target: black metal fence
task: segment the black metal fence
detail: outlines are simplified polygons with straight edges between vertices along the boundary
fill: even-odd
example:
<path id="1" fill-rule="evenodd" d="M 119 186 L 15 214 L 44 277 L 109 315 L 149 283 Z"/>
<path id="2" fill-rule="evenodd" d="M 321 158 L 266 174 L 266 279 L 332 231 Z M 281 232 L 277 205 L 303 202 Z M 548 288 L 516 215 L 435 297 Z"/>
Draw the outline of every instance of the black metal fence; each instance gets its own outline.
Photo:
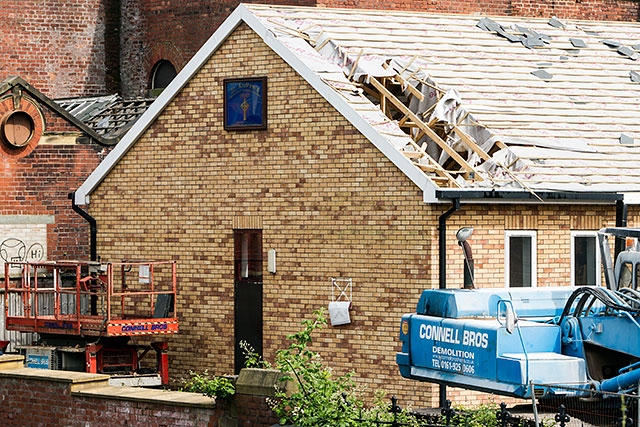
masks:
<path id="1" fill-rule="evenodd" d="M 425 427 L 461 427 L 476 426 L 483 420 L 478 420 L 477 412 L 471 409 L 467 410 L 454 408 L 450 400 L 446 400 L 446 406 L 437 411 L 414 411 L 409 413 L 412 419 L 411 423 L 399 420 L 402 410 L 395 396 L 391 398 L 390 413 L 394 415 L 392 420 L 371 420 L 357 419 L 353 421 L 388 427 L 414 426 Z M 499 427 L 538 427 L 555 425 L 561 427 L 565 427 L 569 419 L 565 407 L 560 406 L 557 413 L 551 417 L 554 421 L 550 422 L 548 418 L 542 423 L 536 424 L 535 415 L 516 414 L 509 410 L 505 403 L 501 403 L 495 411 L 495 421 L 492 425 Z"/>
<path id="2" fill-rule="evenodd" d="M 640 408 L 637 394 L 617 393 L 590 390 L 587 396 L 584 395 L 584 389 L 546 384 L 541 384 L 542 387 L 553 387 L 556 391 L 556 395 L 537 400 L 534 406 L 540 411 L 547 411 L 562 407 L 563 415 L 556 425 L 563 427 L 571 425 L 590 427 L 640 427 Z M 580 397 L 565 397 L 578 394 Z M 563 391 L 566 395 L 562 395 Z"/>
<path id="3" fill-rule="evenodd" d="M 495 417 L 489 425 L 500 427 L 640 427 L 639 419 L 638 396 L 618 393 L 610 393 L 594 392 L 590 397 L 570 398 L 559 396 L 535 401 L 530 405 L 509 408 L 505 403 L 501 403 L 495 410 Z M 449 400 L 446 401 L 446 406 L 436 411 L 419 411 L 411 412 L 412 422 L 403 421 L 399 418 L 402 410 L 396 398 L 392 397 L 389 411 L 393 416 L 393 420 L 370 420 L 358 419 L 353 421 L 389 427 L 411 426 L 430 427 L 465 427 L 482 425 L 476 410 L 455 408 Z"/>
<path id="4" fill-rule="evenodd" d="M 356 424 L 385 427 L 474 427 L 478 426 L 489 427 L 640 427 L 640 411 L 638 395 L 618 393 L 609 393 L 593 391 L 588 397 L 569 397 L 574 390 L 566 387 L 567 394 L 535 399 L 528 405 L 518 405 L 510 408 L 504 403 L 496 406 L 490 420 L 485 423 L 478 416 L 478 411 L 473 408 L 467 409 L 462 406 L 454 405 L 448 400 L 443 408 L 416 411 L 404 412 L 395 396 L 390 399 L 389 412 L 381 419 L 374 420 L 359 418 L 351 420 Z M 554 389 L 558 390 L 558 386 L 554 385 Z"/>

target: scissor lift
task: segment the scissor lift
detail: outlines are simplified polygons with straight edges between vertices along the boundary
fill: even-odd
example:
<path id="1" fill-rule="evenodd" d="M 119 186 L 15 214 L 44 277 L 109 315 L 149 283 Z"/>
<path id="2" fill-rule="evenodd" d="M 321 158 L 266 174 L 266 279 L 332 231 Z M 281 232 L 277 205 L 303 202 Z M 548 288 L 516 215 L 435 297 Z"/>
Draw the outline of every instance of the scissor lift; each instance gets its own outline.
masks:
<path id="1" fill-rule="evenodd" d="M 25 357 L 25 366 L 110 374 L 114 384 L 146 385 L 167 385 L 169 380 L 166 335 L 178 333 L 178 320 L 176 312 L 176 265 L 174 261 L 106 263 L 74 261 L 46 262 L 5 262 L 5 324 L 7 330 L 38 334 L 39 341 L 30 346 L 21 346 L 17 348 Z M 156 364 L 149 366 L 143 359 L 150 349 L 156 351 Z M 133 337 L 151 343 L 145 344 L 129 344 Z"/>

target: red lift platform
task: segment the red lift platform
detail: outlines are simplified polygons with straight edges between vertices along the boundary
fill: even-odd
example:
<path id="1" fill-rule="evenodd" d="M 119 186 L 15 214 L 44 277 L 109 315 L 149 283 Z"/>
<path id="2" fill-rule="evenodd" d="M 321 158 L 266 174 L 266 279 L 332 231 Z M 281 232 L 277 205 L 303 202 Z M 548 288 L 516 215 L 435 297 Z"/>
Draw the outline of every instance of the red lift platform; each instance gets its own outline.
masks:
<path id="1" fill-rule="evenodd" d="M 40 340 L 32 346 L 21 346 L 17 349 L 25 356 L 25 365 L 29 367 L 83 371 L 110 374 L 114 384 L 140 385 L 167 385 L 169 380 L 166 335 L 178 333 L 178 320 L 175 307 L 177 286 L 176 261 L 106 263 L 74 261 L 5 263 L 5 325 L 7 330 L 38 334 Z M 155 367 L 142 360 L 150 349 L 156 352 Z M 149 342 L 143 345 L 129 344 L 132 337 Z"/>

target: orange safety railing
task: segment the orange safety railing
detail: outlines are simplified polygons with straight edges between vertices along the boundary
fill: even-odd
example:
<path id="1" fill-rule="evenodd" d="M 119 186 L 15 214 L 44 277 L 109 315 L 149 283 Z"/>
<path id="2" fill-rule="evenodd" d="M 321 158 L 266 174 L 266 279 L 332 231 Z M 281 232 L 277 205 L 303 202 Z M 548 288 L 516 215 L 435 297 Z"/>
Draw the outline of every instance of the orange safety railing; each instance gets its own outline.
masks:
<path id="1" fill-rule="evenodd" d="M 177 333 L 178 327 L 176 307 L 177 286 L 176 263 L 171 261 L 104 263 L 69 261 L 52 262 L 5 262 L 5 311 L 6 329 L 11 330 L 52 334 L 79 335 L 124 336 Z"/>

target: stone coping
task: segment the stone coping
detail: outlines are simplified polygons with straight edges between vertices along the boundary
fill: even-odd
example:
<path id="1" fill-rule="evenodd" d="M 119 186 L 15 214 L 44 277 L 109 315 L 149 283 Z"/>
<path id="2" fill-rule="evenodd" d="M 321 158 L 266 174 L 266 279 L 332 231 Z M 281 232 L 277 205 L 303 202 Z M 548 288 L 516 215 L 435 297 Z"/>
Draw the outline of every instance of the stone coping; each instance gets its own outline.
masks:
<path id="1" fill-rule="evenodd" d="M 216 405 L 216 400 L 198 393 L 162 390 L 138 387 L 118 386 L 108 386 L 86 388 L 76 391 L 73 395 L 87 397 L 104 398 L 161 404 L 181 406 L 188 406 L 215 409 Z"/>
<path id="2" fill-rule="evenodd" d="M 65 383 L 69 384 L 70 392 L 76 396 L 123 400 L 161 404 L 208 408 L 212 409 L 216 407 L 216 400 L 198 393 L 194 393 L 145 388 L 121 386 L 109 386 L 109 375 L 80 372 L 42 369 L 23 368 L 24 357 L 20 355 L 4 354 L 0 356 L 0 381 L 4 378 L 32 379 L 34 381 L 49 381 Z"/>

